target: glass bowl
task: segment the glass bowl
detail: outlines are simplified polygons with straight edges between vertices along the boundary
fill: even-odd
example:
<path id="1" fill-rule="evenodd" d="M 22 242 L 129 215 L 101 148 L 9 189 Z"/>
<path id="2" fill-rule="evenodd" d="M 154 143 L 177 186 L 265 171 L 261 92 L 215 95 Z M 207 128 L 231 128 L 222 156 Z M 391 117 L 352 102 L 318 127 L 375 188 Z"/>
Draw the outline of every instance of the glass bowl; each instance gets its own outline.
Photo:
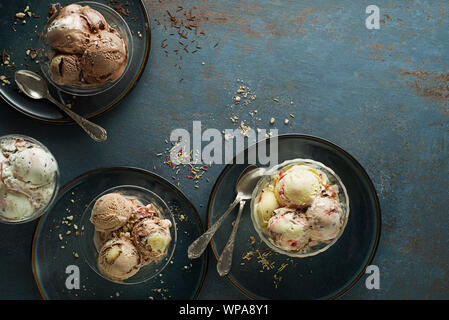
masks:
<path id="1" fill-rule="evenodd" d="M 256 231 L 262 240 L 272 249 L 276 252 L 293 257 L 304 257 L 313 256 L 325 251 L 335 244 L 343 233 L 347 223 L 349 215 L 349 198 L 344 184 L 335 172 L 321 163 L 310 159 L 299 159 L 295 159 L 286 161 L 269 169 L 264 178 L 260 179 L 255 188 L 252 194 L 251 205 L 251 220 Z M 324 173 L 327 177 L 330 185 L 332 185 L 337 193 L 337 199 L 342 209 L 343 223 L 341 228 L 336 237 L 330 240 L 315 243 L 304 248 L 298 251 L 286 251 L 274 245 L 269 239 L 267 229 L 261 225 L 256 210 L 256 200 L 262 190 L 273 182 L 276 175 L 283 169 L 290 166 L 299 164 L 304 164 L 312 167 L 319 172 Z"/>
<path id="2" fill-rule="evenodd" d="M 133 39 L 131 31 L 128 25 L 121 15 L 112 8 L 106 5 L 97 2 L 89 1 L 83 1 L 74 3 L 83 6 L 88 6 L 102 14 L 111 28 L 115 29 L 124 40 L 125 41 L 128 58 L 125 69 L 124 70 L 120 77 L 113 81 L 107 82 L 103 84 L 80 84 L 66 85 L 55 82 L 52 78 L 49 66 L 52 58 L 55 52 L 49 45 L 47 42 L 47 32 L 48 28 L 55 19 L 60 9 L 62 8 L 60 4 L 56 4 L 56 11 L 46 23 L 39 35 L 38 48 L 37 49 L 41 70 L 48 81 L 60 91 L 76 96 L 90 96 L 98 94 L 110 89 L 123 78 L 132 62 L 133 50 Z"/>
<path id="3" fill-rule="evenodd" d="M 16 134 L 11 135 L 0 136 L 0 142 L 4 140 L 15 139 L 20 139 L 33 144 L 39 147 L 49 154 L 50 154 L 53 159 L 55 163 L 56 170 L 54 178 L 54 188 L 51 196 L 47 204 L 43 205 L 32 214 L 28 216 L 24 217 L 20 219 L 11 219 L 4 216 L 0 213 L 0 222 L 7 224 L 19 224 L 24 223 L 35 220 L 40 217 L 48 211 L 54 203 L 59 189 L 59 178 L 60 176 L 58 164 L 53 154 L 47 149 L 45 145 L 34 139 L 30 137 L 24 135 Z"/>
<path id="4" fill-rule="evenodd" d="M 81 218 L 80 224 L 81 230 L 79 240 L 80 244 L 81 254 L 88 265 L 99 275 L 106 280 L 120 284 L 129 285 L 137 284 L 145 282 L 151 279 L 161 273 L 171 259 L 174 253 L 177 240 L 177 229 L 174 217 L 167 205 L 158 195 L 151 191 L 141 187 L 129 185 L 123 185 L 108 189 L 94 198 L 86 208 Z M 136 274 L 129 278 L 122 281 L 118 281 L 112 280 L 103 275 L 98 266 L 97 261 L 99 249 L 98 250 L 95 241 L 95 230 L 94 226 L 89 220 L 93 206 L 99 198 L 108 193 L 118 193 L 126 197 L 137 199 L 142 205 L 147 205 L 151 203 L 158 209 L 161 218 L 170 220 L 172 224 L 170 228 L 171 241 L 165 256 L 157 262 L 152 262 L 140 268 Z"/>

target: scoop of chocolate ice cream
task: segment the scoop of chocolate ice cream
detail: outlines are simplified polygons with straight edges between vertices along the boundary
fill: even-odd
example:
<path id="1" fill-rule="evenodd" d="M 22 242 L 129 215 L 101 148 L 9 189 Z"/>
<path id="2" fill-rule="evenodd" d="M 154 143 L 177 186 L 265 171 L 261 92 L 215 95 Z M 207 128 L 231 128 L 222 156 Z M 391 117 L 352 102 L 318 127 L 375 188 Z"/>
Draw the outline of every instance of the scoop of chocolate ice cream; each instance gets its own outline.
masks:
<path id="1" fill-rule="evenodd" d="M 76 84 L 81 82 L 81 75 L 80 58 L 75 55 L 69 55 L 61 54 L 55 56 L 51 61 L 50 66 L 50 70 L 52 79 L 57 83 L 62 84 Z"/>
<path id="2" fill-rule="evenodd" d="M 98 266 L 102 274 L 111 280 L 120 281 L 127 279 L 137 273 L 140 267 L 140 259 L 137 250 L 131 241 L 126 238 L 113 238 L 105 243 L 101 249 L 98 256 Z"/>
<path id="3" fill-rule="evenodd" d="M 97 11 L 93 9 L 88 6 L 83 6 L 81 12 L 81 18 L 83 18 L 86 22 L 89 28 L 92 33 L 96 33 L 100 31 L 101 30 L 107 30 L 109 27 L 104 17 Z"/>
<path id="4" fill-rule="evenodd" d="M 100 31 L 95 39 L 89 43 L 81 58 L 81 66 L 83 74 L 83 78 L 86 83 L 95 84 L 113 81 L 120 77 L 124 70 L 127 62 L 127 49 L 124 42 L 117 32 Z"/>
<path id="5" fill-rule="evenodd" d="M 99 31 L 108 29 L 109 27 L 103 16 L 97 11 L 87 6 L 83 6 L 72 4 L 61 9 L 57 16 L 48 28 L 47 33 L 47 40 L 50 46 L 63 53 L 74 54 L 82 54 L 91 40 Z"/>

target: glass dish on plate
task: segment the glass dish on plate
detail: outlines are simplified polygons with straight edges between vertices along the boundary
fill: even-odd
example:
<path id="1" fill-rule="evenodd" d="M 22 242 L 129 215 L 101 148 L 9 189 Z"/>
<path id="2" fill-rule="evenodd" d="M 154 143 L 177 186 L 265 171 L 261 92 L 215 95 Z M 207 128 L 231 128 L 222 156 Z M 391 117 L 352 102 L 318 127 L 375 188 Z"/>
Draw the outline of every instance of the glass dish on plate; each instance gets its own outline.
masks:
<path id="1" fill-rule="evenodd" d="M 24 147 L 24 151 L 31 148 L 36 148 L 43 151 L 43 157 L 45 154 L 52 163 L 53 169 L 51 181 L 38 187 L 33 184 L 34 179 L 40 180 L 44 177 L 43 172 L 38 172 L 47 168 L 47 164 L 34 153 L 30 155 L 21 155 L 20 159 L 16 159 L 15 166 L 9 170 L 13 171 L 11 182 L 4 184 L 5 177 L 3 175 L 4 167 L 6 160 L 0 150 L 0 178 L 3 180 L 0 183 L 0 191 L 5 194 L 5 198 L 0 198 L 0 201 L 4 200 L 5 209 L 10 205 L 14 206 L 15 217 L 8 217 L 0 211 L 0 222 L 8 224 L 17 224 L 24 223 L 35 220 L 43 215 L 50 209 L 54 202 L 58 193 L 59 187 L 59 168 L 56 159 L 46 146 L 34 139 L 24 135 L 14 134 L 0 137 L 0 143 L 4 143 L 8 141 L 15 141 L 14 145 L 20 144 L 19 147 Z M 28 200 L 38 196 L 39 203 L 35 203 L 32 207 L 34 207 L 34 211 L 29 214 L 19 214 L 19 210 L 24 210 L 29 211 L 29 204 L 26 206 L 21 205 L 23 198 L 17 195 L 22 194 L 28 195 Z M 10 186 L 3 190 L 1 188 L 7 184 L 17 184 L 17 186 Z M 13 190 L 8 200 L 8 190 Z M 15 175 L 22 175 L 22 178 L 16 179 Z M 31 181 L 24 181 L 25 176 Z M 17 154 L 20 150 L 15 149 Z M 0 209 L 3 207 L 0 202 Z"/>
<path id="2" fill-rule="evenodd" d="M 130 29 L 128 25 L 121 15 L 112 8 L 106 5 L 97 2 L 89 1 L 74 2 L 74 4 L 82 6 L 88 6 L 97 11 L 102 15 L 109 26 L 117 32 L 124 41 L 126 49 L 127 57 L 126 65 L 122 73 L 118 78 L 102 83 L 94 83 L 90 84 L 81 82 L 69 84 L 58 83 L 52 76 L 50 63 L 57 52 L 48 44 L 48 29 L 54 21 L 61 9 L 59 4 L 56 5 L 56 11 L 47 22 L 44 26 L 39 36 L 38 53 L 41 70 L 48 81 L 60 91 L 76 96 L 89 96 L 96 95 L 112 88 L 115 84 L 119 82 L 127 72 L 132 62 L 133 50 L 133 37 Z"/>
<path id="3" fill-rule="evenodd" d="M 91 269 L 103 278 L 116 283 L 128 285 L 143 283 L 153 278 L 162 272 L 172 257 L 175 250 L 177 239 L 177 230 L 175 221 L 172 213 L 165 202 L 157 195 L 153 192 L 142 187 L 127 185 L 123 185 L 108 189 L 100 194 L 92 200 L 85 210 L 80 221 L 81 229 L 79 241 L 82 256 Z M 129 199 L 136 199 L 143 207 L 151 203 L 157 210 L 161 219 L 168 219 L 171 223 L 170 232 L 171 240 L 165 255 L 157 261 L 153 261 L 148 264 L 142 266 L 137 273 L 127 279 L 121 281 L 113 280 L 105 276 L 101 271 L 98 265 L 98 259 L 99 251 L 96 232 L 94 225 L 90 222 L 91 213 L 94 206 L 98 199 L 105 195 L 112 193 L 117 193 Z"/>
<path id="4" fill-rule="evenodd" d="M 261 238 L 270 248 L 279 253 L 293 257 L 299 257 L 301 258 L 316 255 L 330 248 L 340 237 L 343 233 L 347 223 L 349 214 L 349 198 L 344 184 L 334 171 L 323 164 L 314 160 L 298 158 L 286 161 L 272 168 L 267 172 L 265 177 L 259 180 L 252 194 L 251 207 L 251 217 L 254 228 Z M 341 215 L 339 219 L 341 225 L 338 232 L 327 238 L 316 240 L 308 240 L 306 235 L 304 238 L 296 236 L 302 233 L 307 234 L 311 227 L 307 224 L 310 220 L 306 213 L 312 203 L 302 204 L 300 219 L 296 214 L 289 216 L 288 211 L 284 211 L 286 218 L 279 215 L 279 220 L 276 221 L 268 217 L 264 223 L 256 207 L 257 200 L 261 201 L 261 193 L 268 188 L 274 188 L 282 177 L 282 173 L 296 166 L 305 166 L 305 168 L 311 169 L 317 177 L 321 177 L 324 185 L 328 186 L 324 192 L 332 193 L 333 197 L 339 205 L 341 209 Z M 271 224 L 273 220 L 273 228 L 281 228 L 287 232 L 285 235 L 286 240 L 274 240 L 269 231 L 268 218 Z M 277 197 L 276 204 L 279 199 L 278 190 L 273 190 L 273 196 Z M 298 249 L 294 249 L 294 245 L 298 245 L 298 241 L 300 243 Z M 312 198 L 320 198 L 319 193 Z M 302 240 L 309 242 L 303 246 Z M 304 224 L 303 230 L 299 225 Z M 283 207 L 277 204 L 277 208 Z M 297 212 L 295 208 L 291 210 Z M 274 227 L 274 223 L 279 224 Z"/>

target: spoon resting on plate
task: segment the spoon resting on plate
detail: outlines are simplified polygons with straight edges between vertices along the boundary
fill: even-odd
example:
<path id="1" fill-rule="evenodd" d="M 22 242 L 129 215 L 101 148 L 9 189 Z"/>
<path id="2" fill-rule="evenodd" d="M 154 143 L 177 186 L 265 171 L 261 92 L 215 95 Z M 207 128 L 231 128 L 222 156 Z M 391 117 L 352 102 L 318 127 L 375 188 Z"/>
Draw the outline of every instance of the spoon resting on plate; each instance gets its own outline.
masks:
<path id="1" fill-rule="evenodd" d="M 36 73 L 28 70 L 19 70 L 15 72 L 15 81 L 20 90 L 29 97 L 35 99 L 47 99 L 56 105 L 70 117 L 94 140 L 98 142 L 102 142 L 107 140 L 107 133 L 105 129 L 98 125 L 93 123 L 77 114 L 72 111 L 63 104 L 58 101 L 50 95 L 46 81 Z"/>
<path id="2" fill-rule="evenodd" d="M 244 170 L 239 177 L 236 187 L 237 196 L 226 212 L 218 219 L 216 223 L 212 226 L 202 235 L 191 244 L 188 249 L 188 256 L 191 260 L 201 256 L 215 233 L 222 224 L 226 218 L 237 204 L 241 203 L 238 216 L 241 216 L 244 204 L 247 200 L 251 199 L 253 190 L 259 179 L 267 170 L 263 168 L 258 168 L 252 164 Z M 219 273 L 224 275 L 229 271 L 232 260 L 232 255 L 235 236 L 238 226 L 237 220 L 234 225 L 233 231 L 226 247 L 219 262 L 220 269 Z"/>

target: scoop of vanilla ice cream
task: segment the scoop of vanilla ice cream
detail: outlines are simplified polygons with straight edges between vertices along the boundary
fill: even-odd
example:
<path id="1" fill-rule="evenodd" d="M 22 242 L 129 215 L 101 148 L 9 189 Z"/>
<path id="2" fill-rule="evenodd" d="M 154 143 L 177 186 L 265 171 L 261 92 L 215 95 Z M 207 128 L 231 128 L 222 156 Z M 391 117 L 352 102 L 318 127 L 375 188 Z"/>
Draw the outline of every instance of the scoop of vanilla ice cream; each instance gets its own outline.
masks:
<path id="1" fill-rule="evenodd" d="M 56 182 L 57 164 L 55 159 L 48 151 L 36 144 L 20 138 L 11 138 L 7 137 L 0 142 L 0 214 L 7 219 L 12 220 L 18 220 L 29 217 L 45 206 L 50 201 L 55 190 Z"/>
<path id="2" fill-rule="evenodd" d="M 273 214 L 273 211 L 279 207 L 279 204 L 273 191 L 269 188 L 265 188 L 259 195 L 257 199 L 256 206 L 256 210 L 259 223 L 260 226 L 265 228 L 267 225 L 269 220 Z"/>
<path id="3" fill-rule="evenodd" d="M 11 168 L 14 176 L 24 182 L 30 183 L 35 186 L 42 186 L 50 183 L 54 180 L 54 176 L 57 169 L 56 167 L 56 163 L 52 155 L 41 148 L 31 147 L 32 148 L 27 148 L 15 153 L 10 156 L 8 161 L 11 165 Z"/>
<path id="4" fill-rule="evenodd" d="M 8 191 L 3 184 L 0 183 L 0 212 L 5 218 L 13 220 L 25 218 L 31 215 L 35 212 L 35 208 L 28 197 L 21 193 Z"/>
<path id="5" fill-rule="evenodd" d="M 321 187 L 319 175 L 311 168 L 305 165 L 296 165 L 283 172 L 279 180 L 276 184 L 275 191 L 281 205 L 286 206 L 302 207 L 310 205 L 312 202 L 314 197 L 318 195 Z"/>
<path id="6" fill-rule="evenodd" d="M 342 226 L 342 210 L 340 206 L 337 201 L 329 197 L 319 197 L 314 200 L 312 204 L 307 211 L 306 214 L 312 221 L 313 225 L 311 235 L 312 240 L 321 241 L 331 240 L 337 236 Z"/>
<path id="7" fill-rule="evenodd" d="M 302 214 L 300 214 L 293 209 L 287 208 L 280 208 L 275 210 L 275 214 L 269 219 L 267 228 L 270 241 L 276 246 L 287 251 L 297 251 L 303 248 L 310 240 L 310 226 L 306 217 Z"/>

